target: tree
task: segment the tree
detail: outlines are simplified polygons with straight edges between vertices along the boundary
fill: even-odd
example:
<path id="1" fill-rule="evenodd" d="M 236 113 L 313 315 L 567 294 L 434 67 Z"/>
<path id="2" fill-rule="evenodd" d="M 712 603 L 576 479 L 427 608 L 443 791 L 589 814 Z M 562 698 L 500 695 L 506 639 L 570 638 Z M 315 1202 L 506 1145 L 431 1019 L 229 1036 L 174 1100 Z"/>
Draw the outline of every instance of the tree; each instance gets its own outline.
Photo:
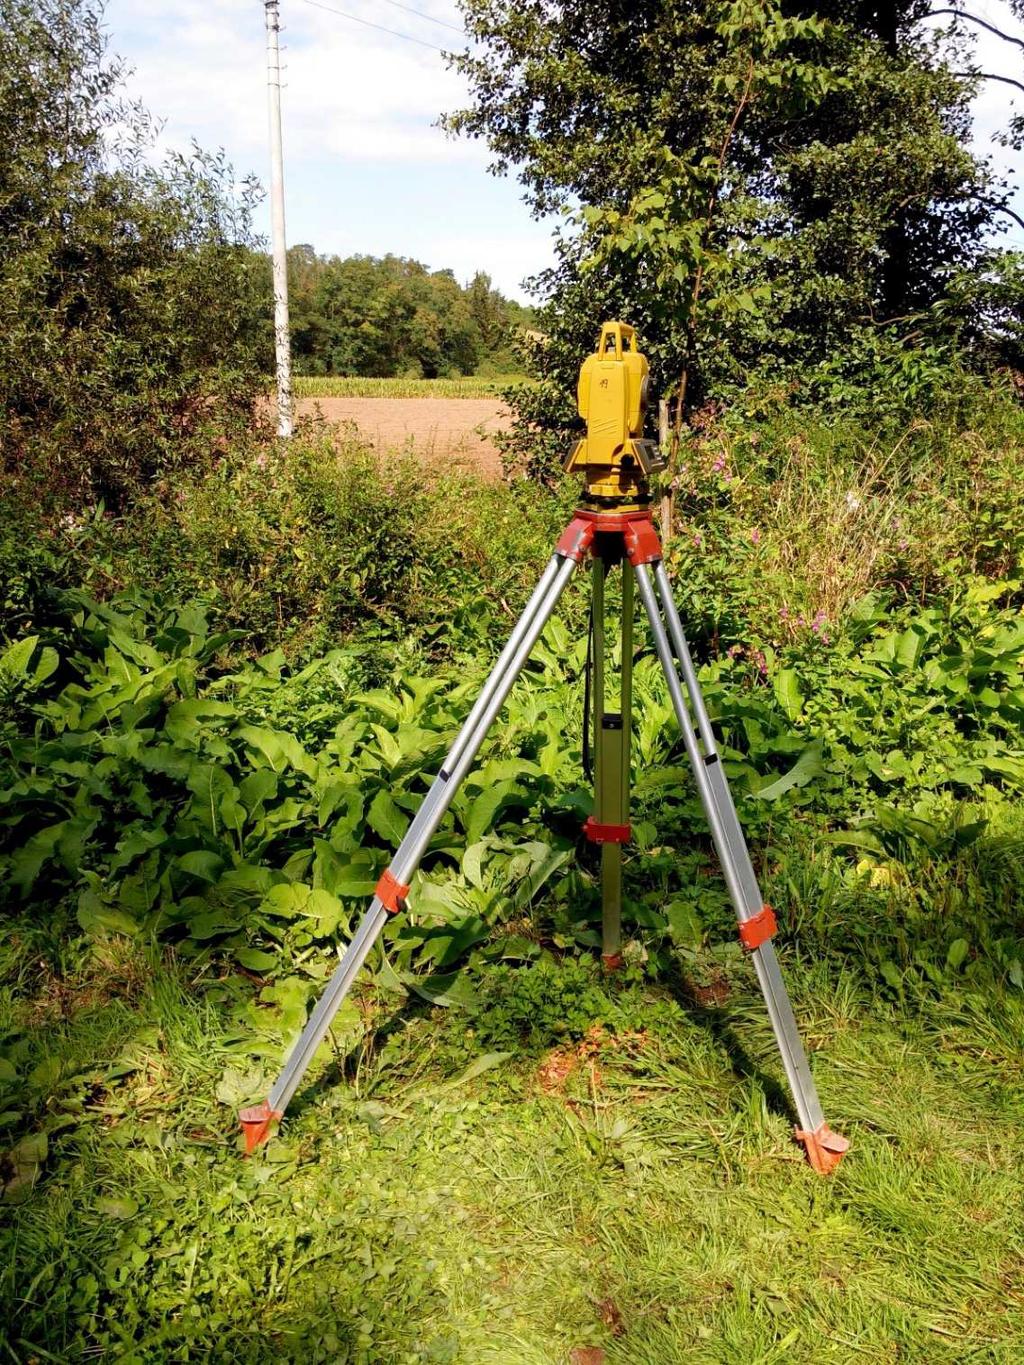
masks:
<path id="1" fill-rule="evenodd" d="M 449 129 L 487 139 L 500 172 L 515 166 L 531 208 L 568 216 L 556 244 L 558 264 L 535 282 L 547 301 L 537 324 L 547 339 L 534 358 L 544 382 L 514 398 L 522 418 L 517 449 L 527 454 L 538 430 L 551 433 L 548 450 L 564 446 L 576 369 L 603 316 L 621 312 L 638 326 L 653 360 L 656 385 L 673 399 L 681 422 L 705 400 L 765 375 L 815 393 L 816 374 L 839 354 L 877 354 L 879 345 L 901 346 L 908 333 L 960 294 L 954 285 L 965 271 L 984 271 L 992 253 L 983 240 L 1007 194 L 967 145 L 971 83 L 945 60 L 957 50 L 918 29 L 928 6 L 919 0 L 890 3 L 786 4 L 771 0 L 723 0 L 637 5 L 580 0 L 524 7 L 501 0 L 463 0 L 466 26 L 478 47 L 454 59 L 470 83 L 471 103 L 445 120 Z M 949 330 L 965 324 L 944 307 L 940 324 Z"/>
<path id="2" fill-rule="evenodd" d="M 211 459 L 224 435 L 249 423 L 264 364 L 260 344 L 261 263 L 253 248 L 249 214 L 256 188 L 247 183 L 238 196 L 225 159 L 195 151 L 155 167 L 148 158 L 153 126 L 143 109 L 118 98 L 124 68 L 107 55 L 101 5 L 94 0 L 0 0 L 0 125 L 4 127 L 5 153 L 0 162 L 0 403 L 6 416 L 0 435 L 0 471 L 32 481 L 47 496 L 84 504 L 100 497 L 114 507 L 172 465 Z"/>
<path id="3" fill-rule="evenodd" d="M 432 271 L 417 261 L 391 256 L 385 258 L 321 256 L 305 245 L 289 252 L 289 279 L 293 308 L 293 345 L 299 370 L 308 373 L 375 376 L 384 377 L 410 373 L 426 377 L 472 373 L 485 350 L 469 294 L 461 287 L 450 270 Z"/>

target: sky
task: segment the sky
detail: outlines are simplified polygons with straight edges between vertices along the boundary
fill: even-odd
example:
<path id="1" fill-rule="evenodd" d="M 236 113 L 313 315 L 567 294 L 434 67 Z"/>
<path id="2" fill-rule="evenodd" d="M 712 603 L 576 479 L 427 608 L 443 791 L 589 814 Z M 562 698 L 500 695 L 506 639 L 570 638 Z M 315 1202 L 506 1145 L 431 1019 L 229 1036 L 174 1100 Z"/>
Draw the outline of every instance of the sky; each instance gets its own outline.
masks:
<path id="1" fill-rule="evenodd" d="M 463 105 L 468 95 L 462 78 L 447 68 L 439 48 L 460 48 L 459 12 L 451 0 L 282 0 L 283 110 L 287 225 L 289 244 L 311 243 L 322 253 L 412 256 L 434 269 L 451 268 L 462 282 L 483 269 L 506 295 L 527 300 L 522 281 L 550 263 L 552 223 L 532 220 L 514 179 L 490 175 L 488 150 L 478 142 L 450 139 L 435 125 L 439 114 Z M 112 48 L 134 68 L 128 87 L 163 122 L 162 144 L 186 149 L 193 138 L 208 150 L 223 147 L 239 174 L 253 173 L 269 184 L 264 4 L 254 0 L 107 0 L 106 17 Z M 1024 96 L 1009 86 L 987 82 L 975 105 L 975 141 L 1019 182 L 1022 157 L 992 147 L 992 132 L 1005 124 L 1010 101 L 1024 111 Z M 977 57 L 983 69 L 1024 80 L 1024 53 L 977 29 Z M 971 0 L 970 11 L 1023 38 L 1024 25 L 1013 19 L 1002 0 Z M 1024 232 L 1015 225 L 1003 240 L 1024 248 Z M 257 230 L 270 234 L 266 203 L 257 215 Z M 1024 195 L 1014 205 L 1024 217 Z"/>

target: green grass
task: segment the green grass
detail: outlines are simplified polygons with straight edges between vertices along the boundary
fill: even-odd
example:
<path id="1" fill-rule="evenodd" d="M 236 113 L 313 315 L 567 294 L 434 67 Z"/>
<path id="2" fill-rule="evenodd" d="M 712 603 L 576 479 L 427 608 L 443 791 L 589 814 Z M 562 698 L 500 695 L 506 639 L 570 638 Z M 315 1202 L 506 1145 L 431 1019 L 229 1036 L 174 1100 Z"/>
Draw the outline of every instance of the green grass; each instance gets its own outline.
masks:
<path id="1" fill-rule="evenodd" d="M 491 376 L 468 376 L 440 379 L 406 378 L 372 378 L 325 376 L 299 376 L 294 379 L 294 393 L 299 398 L 333 397 L 344 398 L 437 398 L 441 399 L 499 397 L 502 391 L 511 384 L 524 384 L 530 382 L 525 376 L 514 374 Z"/>
<path id="2" fill-rule="evenodd" d="M 344 1076 L 335 1066 L 307 1080 L 279 1137 L 252 1161 L 238 1155 L 233 1113 L 242 1092 L 261 1090 L 262 1077 L 237 1075 L 248 1040 L 232 1035 L 205 989 L 174 963 L 107 948 L 85 969 L 40 974 L 38 947 L 12 936 L 0 1021 L 23 1040 L 20 1066 L 49 1137 L 49 1154 L 28 1197 L 0 1214 L 0 1337 L 9 1360 L 207 1360 L 565 1362 L 574 1346 L 603 1346 L 609 1365 L 835 1361 L 1018 1362 L 1024 1331 L 1024 1009 L 1019 998 L 953 992 L 897 1009 L 866 996 L 853 973 L 785 963 L 830 1120 L 853 1139 L 853 1150 L 832 1180 L 814 1176 L 793 1143 L 767 1024 L 751 982 L 742 978 L 725 1004 L 702 1013 L 679 1002 L 666 984 L 620 986 L 617 1003 L 642 1027 L 601 1034 L 561 1093 L 538 1085 L 537 1059 L 511 1054 L 476 1076 L 460 1079 L 473 1046 L 468 1016 L 400 1007 L 388 996 L 363 998 L 378 1037 Z"/>

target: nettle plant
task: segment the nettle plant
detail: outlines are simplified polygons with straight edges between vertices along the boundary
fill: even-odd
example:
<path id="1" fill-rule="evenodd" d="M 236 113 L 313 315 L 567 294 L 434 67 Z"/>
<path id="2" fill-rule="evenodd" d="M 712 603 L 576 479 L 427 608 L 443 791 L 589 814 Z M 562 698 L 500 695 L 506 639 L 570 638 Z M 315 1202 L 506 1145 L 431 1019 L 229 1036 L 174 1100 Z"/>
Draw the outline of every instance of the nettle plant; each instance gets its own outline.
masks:
<path id="1" fill-rule="evenodd" d="M 364 691 L 359 652 L 335 650 L 294 674 L 276 653 L 234 672 L 217 674 L 215 659 L 236 638 L 233 632 L 211 633 L 200 607 L 171 607 L 155 599 L 102 605 L 79 596 L 61 669 L 76 676 L 56 694 L 34 699 L 34 729 L 14 737 L 0 782 L 0 873 L 11 903 L 63 899 L 81 931 L 94 938 L 115 934 L 172 942 L 181 957 L 233 962 L 243 973 L 222 986 L 275 1047 L 302 1024 L 308 999 L 331 968 L 332 946 L 346 936 L 439 765 L 474 692 L 474 677 L 404 678 L 397 689 Z M 574 811 L 571 834 L 556 809 L 576 770 L 566 744 L 565 682 L 546 688 L 544 677 L 562 655 L 557 643 L 538 653 L 533 686 L 522 687 L 480 765 L 461 790 L 414 883 L 412 912 L 391 925 L 376 970 L 378 983 L 400 992 L 410 989 L 442 1004 L 471 998 L 451 972 L 479 952 L 490 958 L 524 958 L 539 951 L 519 922 L 542 892 L 557 897 L 579 830 Z M 38 692 L 58 661 L 29 638 L 6 651 L 4 669 Z M 251 1008 L 252 980 L 267 982 Z"/>
<path id="2" fill-rule="evenodd" d="M 237 1027 L 238 1052 L 275 1055 L 292 1039 L 432 778 L 480 682 L 472 668 L 366 690 L 364 658 L 356 648 L 337 650 L 294 672 L 278 652 L 229 672 L 217 667 L 235 633 L 210 631 L 203 610 L 148 598 L 99 603 L 72 594 L 70 619 L 53 646 L 30 637 L 6 649 L 0 671 L 17 700 L 0 773 L 0 892 L 6 906 L 64 906 L 66 924 L 92 940 L 117 936 L 172 945 L 182 959 L 218 969 L 215 990 Z M 1021 833 L 1007 815 L 1024 785 L 1024 760 L 1016 738 L 1024 711 L 1024 632 L 1016 609 L 1019 584 L 978 584 L 944 610 L 890 613 L 877 601 L 864 603 L 856 629 L 830 651 L 765 656 L 766 677 L 746 660 L 725 658 L 704 667 L 705 693 L 772 899 L 784 912 L 784 933 L 811 936 L 817 949 L 856 950 L 891 983 L 917 967 L 941 974 L 994 964 L 1015 982 L 1022 973 L 1011 917 L 1024 880 Z M 596 870 L 579 834 L 591 800 L 580 773 L 583 641 L 554 621 L 416 875 L 408 913 L 391 922 L 370 968 L 375 988 L 475 1009 L 477 969 L 597 945 Z M 626 920 L 634 940 L 634 965 L 654 972 L 735 936 L 654 659 L 641 655 L 636 664 L 634 837 L 626 867 Z M 338 1020 L 334 1042 L 345 1051 L 365 1033 L 365 1019 L 353 1002 Z"/>

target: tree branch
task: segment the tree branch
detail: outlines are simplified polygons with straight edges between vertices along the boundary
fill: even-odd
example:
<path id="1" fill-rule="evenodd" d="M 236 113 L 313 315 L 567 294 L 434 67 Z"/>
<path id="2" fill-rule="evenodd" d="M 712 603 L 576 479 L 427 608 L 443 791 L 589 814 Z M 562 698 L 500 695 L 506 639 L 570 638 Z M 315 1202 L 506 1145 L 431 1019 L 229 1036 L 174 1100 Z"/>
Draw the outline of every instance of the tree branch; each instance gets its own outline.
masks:
<path id="1" fill-rule="evenodd" d="M 990 200 L 980 200 L 996 211 L 1003 212 L 1009 216 L 1024 230 L 1024 219 L 1006 204 Z"/>
<path id="2" fill-rule="evenodd" d="M 686 407 L 688 381 L 693 359 L 696 331 L 696 317 L 703 285 L 704 263 L 702 258 L 696 268 L 686 332 L 684 359 L 677 392 L 671 447 L 671 460 L 673 468 L 677 457 Z M 715 180 L 710 191 L 704 227 L 701 236 L 701 250 L 706 251 L 712 228 L 728 151 L 741 119 L 751 100 L 755 74 L 755 63 L 752 54 L 749 58 L 742 92 L 720 147 L 717 163 Z"/>
<path id="3" fill-rule="evenodd" d="M 927 18 L 945 15 L 951 15 L 974 23 L 994 34 L 1003 40 L 1024 49 L 1024 40 L 1004 32 L 985 19 L 963 10 L 955 8 L 945 8 L 932 11 L 923 17 Z"/>
<path id="4" fill-rule="evenodd" d="M 950 74 L 959 78 L 989 80 L 1008 84 L 1014 86 L 1024 94 L 1024 84 L 1013 78 L 996 74 L 973 71 L 951 71 Z"/>

